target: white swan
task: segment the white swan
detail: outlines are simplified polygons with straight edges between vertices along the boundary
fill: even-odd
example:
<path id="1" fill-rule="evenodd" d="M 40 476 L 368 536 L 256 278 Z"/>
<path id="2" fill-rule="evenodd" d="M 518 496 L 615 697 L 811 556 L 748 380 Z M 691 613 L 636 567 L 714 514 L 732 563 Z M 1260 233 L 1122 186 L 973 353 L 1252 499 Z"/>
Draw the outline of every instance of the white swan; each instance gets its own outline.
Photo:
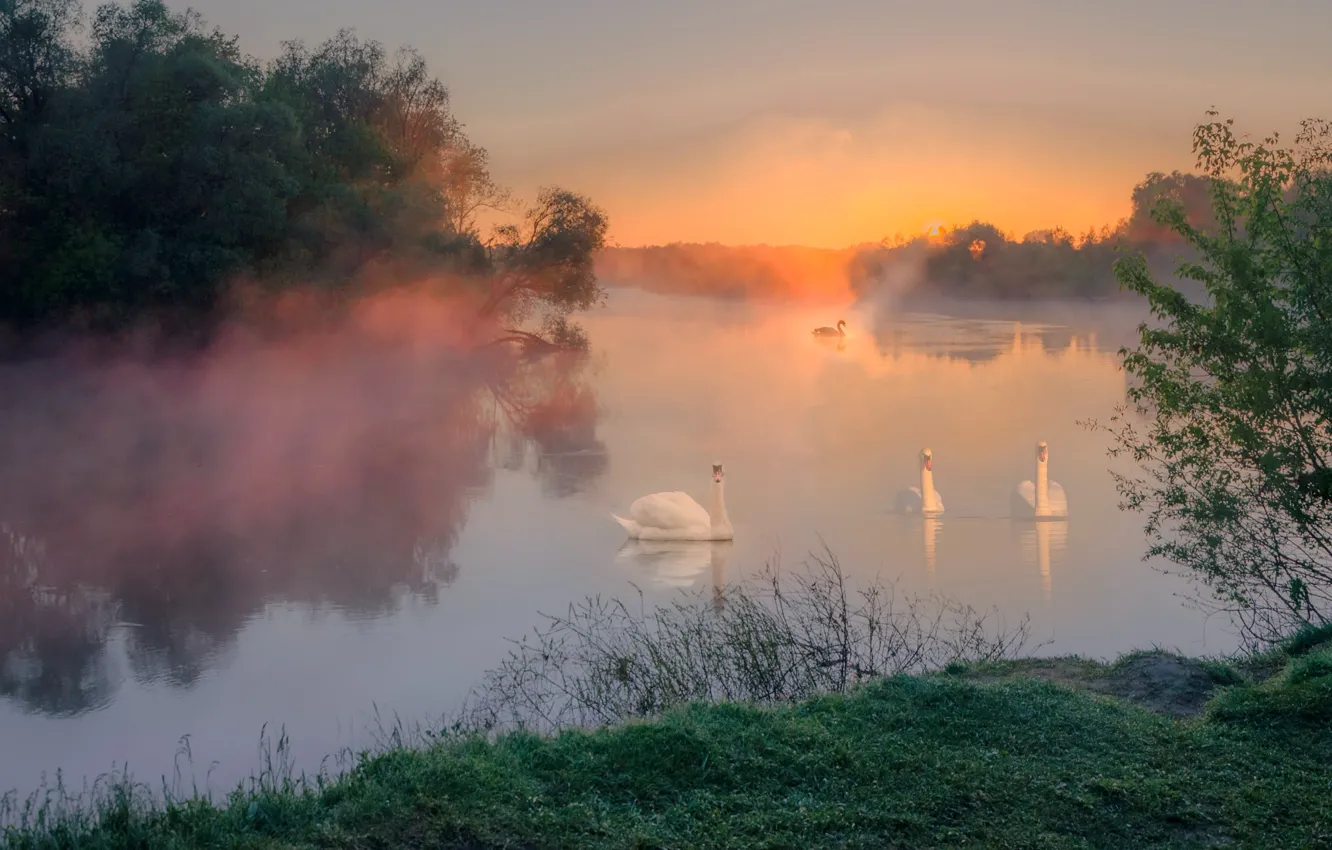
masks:
<path id="1" fill-rule="evenodd" d="M 687 494 L 679 491 L 656 493 L 639 498 L 630 507 L 628 520 L 612 513 L 613 518 L 626 530 L 631 538 L 649 540 L 691 540 L 704 541 L 733 539 L 733 529 L 726 512 L 724 501 L 724 472 L 722 463 L 713 463 L 712 510 L 705 509 Z"/>
<path id="2" fill-rule="evenodd" d="M 843 320 L 839 320 L 835 328 L 826 326 L 817 328 L 812 331 L 814 336 L 823 337 L 845 337 L 844 327 L 847 323 Z"/>
<path id="3" fill-rule="evenodd" d="M 1048 479 L 1048 447 L 1046 441 L 1040 441 L 1036 448 L 1036 480 L 1034 484 L 1029 479 L 1020 483 L 1012 490 L 1011 501 L 1012 516 L 1016 518 L 1045 519 L 1063 518 L 1068 516 L 1067 500 L 1062 485 Z"/>
<path id="4" fill-rule="evenodd" d="M 932 450 L 924 447 L 918 456 L 920 467 L 920 486 L 903 489 L 897 493 L 895 501 L 895 512 L 905 514 L 914 514 L 937 515 L 945 512 L 941 494 L 934 489 L 932 469 Z"/>

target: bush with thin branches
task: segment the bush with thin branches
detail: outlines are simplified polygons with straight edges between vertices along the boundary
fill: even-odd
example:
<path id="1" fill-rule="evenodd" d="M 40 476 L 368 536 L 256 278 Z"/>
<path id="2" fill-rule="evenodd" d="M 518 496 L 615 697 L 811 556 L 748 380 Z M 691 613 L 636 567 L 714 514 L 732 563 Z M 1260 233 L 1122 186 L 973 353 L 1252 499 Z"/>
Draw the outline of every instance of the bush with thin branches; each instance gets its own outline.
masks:
<path id="1" fill-rule="evenodd" d="M 1029 639 L 1029 618 L 1024 616 L 1014 629 L 993 622 L 998 612 L 982 612 L 939 595 L 900 596 L 892 584 L 877 583 L 853 590 L 837 558 L 828 550 L 811 556 L 803 571 L 783 574 L 775 561 L 753 580 L 687 595 L 648 611 L 641 598 L 637 610 L 624 602 L 595 596 L 570 606 L 565 616 L 545 615 L 546 623 L 515 643 L 503 662 L 474 690 L 460 725 L 473 729 L 527 728 L 540 731 L 605 724 L 659 713 L 674 706 L 697 701 L 789 702 L 824 693 L 842 693 L 868 678 L 938 670 L 955 661 L 992 661 L 1018 656 Z"/>

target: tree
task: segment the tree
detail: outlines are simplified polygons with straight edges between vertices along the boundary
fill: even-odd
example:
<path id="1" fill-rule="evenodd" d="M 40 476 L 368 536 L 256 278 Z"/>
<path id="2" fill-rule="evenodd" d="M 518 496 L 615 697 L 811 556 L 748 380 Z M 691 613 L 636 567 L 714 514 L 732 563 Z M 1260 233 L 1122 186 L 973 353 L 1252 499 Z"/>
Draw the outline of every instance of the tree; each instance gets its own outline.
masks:
<path id="1" fill-rule="evenodd" d="M 537 202 L 525 212 L 523 224 L 506 224 L 497 229 L 498 241 L 492 252 L 496 271 L 478 315 L 484 319 L 502 319 L 510 324 L 506 339 L 566 347 L 585 347 L 586 340 L 581 328 L 567 320 L 572 312 L 593 307 L 604 295 L 594 271 L 594 254 L 604 246 L 608 223 L 605 213 L 586 197 L 565 189 L 545 188 L 538 193 Z M 518 325 L 536 314 L 540 322 L 540 335 L 520 330 Z"/>
<path id="2" fill-rule="evenodd" d="M 1145 513 L 1150 557 L 1162 556 L 1209 589 L 1204 604 L 1233 614 L 1249 641 L 1264 643 L 1301 624 L 1325 624 L 1332 615 L 1332 169 L 1332 124 L 1307 120 L 1292 149 L 1281 148 L 1276 136 L 1257 144 L 1235 137 L 1232 121 L 1212 121 L 1196 127 L 1193 146 L 1210 188 L 1215 228 L 1200 228 L 1178 198 L 1162 198 L 1154 214 L 1196 251 L 1199 259 L 1179 266 L 1179 277 L 1201 283 L 1207 297 L 1192 301 L 1176 287 L 1154 281 L 1141 254 L 1115 263 L 1121 285 L 1147 297 L 1158 326 L 1142 325 L 1140 345 L 1122 352 L 1126 371 L 1135 379 L 1128 402 L 1104 429 L 1112 435 L 1111 455 L 1132 458 L 1140 473 L 1115 475 L 1124 508 Z"/>
<path id="3" fill-rule="evenodd" d="M 76 0 L 0 0 L 0 139 L 12 140 L 17 128 L 37 121 L 75 63 L 76 55 L 70 44 L 71 33 L 79 20 L 80 8 Z"/>
<path id="4" fill-rule="evenodd" d="M 1132 211 L 1122 228 L 1125 238 L 1134 243 L 1168 243 L 1181 241 L 1181 236 L 1167 224 L 1156 219 L 1154 213 L 1164 199 L 1178 204 L 1192 226 L 1206 232 L 1215 232 L 1217 224 L 1212 207 L 1210 179 L 1206 176 L 1175 171 L 1168 175 L 1161 172 L 1150 172 L 1143 181 L 1134 187 L 1132 195 Z"/>
<path id="5" fill-rule="evenodd" d="M 76 64 L 76 55 L 71 45 L 72 32 L 79 21 L 79 9 L 76 0 L 0 0 L 0 268 L 14 269 L 22 244 L 16 221 L 25 200 L 25 165 L 33 132 L 43 119 L 48 105 L 66 81 Z"/>
<path id="6" fill-rule="evenodd" d="M 449 93 L 414 49 L 393 52 L 346 29 L 313 49 L 288 41 L 277 58 L 263 67 L 241 54 L 237 39 L 210 28 L 194 12 L 176 13 L 159 0 L 103 4 L 92 16 L 89 38 L 79 47 L 72 37 L 81 15 L 77 0 L 0 0 L 0 268 L 0 320 L 24 340 L 68 329 L 114 334 L 145 325 L 162 341 L 203 342 L 227 315 L 229 289 L 237 280 L 268 291 L 315 287 L 340 303 L 370 290 L 428 278 L 438 290 L 484 302 L 475 336 L 576 346 L 584 341 L 567 316 L 599 298 L 591 257 L 604 243 L 606 217 L 584 197 L 560 190 L 544 191 L 522 225 L 499 228 L 496 241 L 484 245 L 477 230 L 480 210 L 510 211 L 508 193 L 492 179 L 486 151 L 469 140 L 451 109 Z M 534 315 L 540 323 L 535 333 L 517 328 Z"/>
<path id="7" fill-rule="evenodd" d="M 447 225 L 453 232 L 473 234 L 477 233 L 477 216 L 480 211 L 509 212 L 513 203 L 510 191 L 495 182 L 489 171 L 488 151 L 461 137 L 444 153 L 441 169 L 442 187 L 446 205 Z"/>
<path id="8" fill-rule="evenodd" d="M 11 214 L 0 226 L 12 245 L 9 285 L 0 294 L 0 316 L 20 329 L 72 321 L 99 330 L 118 329 L 148 312 L 201 327 L 212 312 L 226 278 L 251 264 L 281 238 L 292 183 L 283 164 L 294 147 L 296 129 L 289 113 L 250 98 L 257 70 L 241 59 L 235 40 L 205 29 L 196 15 L 172 13 L 158 0 L 140 0 L 129 6 L 103 5 L 93 18 L 87 51 L 51 81 L 52 94 L 26 128 Z"/>

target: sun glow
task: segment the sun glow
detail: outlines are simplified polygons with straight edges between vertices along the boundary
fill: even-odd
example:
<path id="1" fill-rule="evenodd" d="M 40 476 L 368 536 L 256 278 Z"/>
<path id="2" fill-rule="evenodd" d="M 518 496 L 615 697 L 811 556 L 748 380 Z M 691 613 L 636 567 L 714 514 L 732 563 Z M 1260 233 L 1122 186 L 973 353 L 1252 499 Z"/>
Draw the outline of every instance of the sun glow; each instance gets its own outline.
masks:
<path id="1" fill-rule="evenodd" d="M 930 219 L 921 227 L 918 233 L 922 235 L 928 243 L 934 244 L 943 242 L 947 239 L 951 229 L 955 229 L 949 223 L 941 219 Z"/>

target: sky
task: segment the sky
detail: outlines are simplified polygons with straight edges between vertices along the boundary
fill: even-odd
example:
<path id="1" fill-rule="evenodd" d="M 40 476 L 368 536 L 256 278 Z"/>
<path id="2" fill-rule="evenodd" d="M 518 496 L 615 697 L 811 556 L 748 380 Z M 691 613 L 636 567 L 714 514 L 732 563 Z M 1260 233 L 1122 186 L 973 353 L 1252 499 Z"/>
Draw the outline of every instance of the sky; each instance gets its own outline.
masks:
<path id="1" fill-rule="evenodd" d="M 495 178 L 529 199 L 540 186 L 557 185 L 587 194 L 610 214 L 610 242 L 628 246 L 682 241 L 841 247 L 982 218 L 1016 234 L 1058 225 L 1080 233 L 1126 216 L 1131 190 L 1149 172 L 1192 168 L 1191 131 L 1213 107 L 1254 137 L 1295 130 L 1303 117 L 1327 117 L 1332 4 L 1324 0 L 1119 0 L 1113 2 L 1010 0 L 877 0 L 374 0 L 168 0 L 169 6 L 197 8 L 208 22 L 240 36 L 246 51 L 265 59 L 290 37 L 314 44 L 346 26 L 391 48 L 405 44 L 418 48 L 452 92 L 455 111 L 473 140 L 490 150 Z"/>

